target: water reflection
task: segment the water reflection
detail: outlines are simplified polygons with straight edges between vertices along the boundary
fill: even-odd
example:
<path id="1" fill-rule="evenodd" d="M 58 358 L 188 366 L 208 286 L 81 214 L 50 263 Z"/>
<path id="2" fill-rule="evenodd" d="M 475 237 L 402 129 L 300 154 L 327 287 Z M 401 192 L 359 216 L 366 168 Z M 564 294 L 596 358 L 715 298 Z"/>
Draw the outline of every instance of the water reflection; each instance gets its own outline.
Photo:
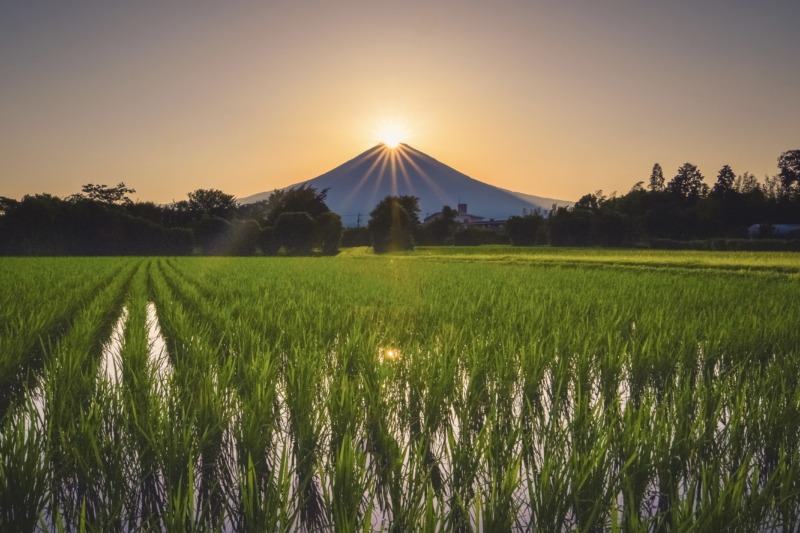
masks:
<path id="1" fill-rule="evenodd" d="M 116 385 L 120 382 L 122 375 L 122 366 L 121 353 L 124 342 L 124 331 L 128 316 L 128 311 L 127 307 L 123 306 L 119 317 L 115 325 L 107 342 L 103 345 L 99 375 L 105 378 L 111 385 Z"/>
<path id="2" fill-rule="evenodd" d="M 379 359 L 383 362 L 390 361 L 388 362 L 400 360 L 401 356 L 401 353 L 399 349 L 394 347 L 380 347 L 379 350 Z"/>

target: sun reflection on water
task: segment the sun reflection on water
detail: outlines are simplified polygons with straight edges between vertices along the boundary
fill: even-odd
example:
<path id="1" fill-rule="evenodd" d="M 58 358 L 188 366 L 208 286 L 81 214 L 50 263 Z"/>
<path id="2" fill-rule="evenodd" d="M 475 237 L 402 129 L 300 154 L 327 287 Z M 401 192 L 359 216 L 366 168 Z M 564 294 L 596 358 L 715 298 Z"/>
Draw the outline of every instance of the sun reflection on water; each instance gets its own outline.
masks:
<path id="1" fill-rule="evenodd" d="M 383 347 L 379 349 L 379 358 L 383 361 L 394 361 L 398 360 L 401 356 L 400 350 L 394 347 Z"/>

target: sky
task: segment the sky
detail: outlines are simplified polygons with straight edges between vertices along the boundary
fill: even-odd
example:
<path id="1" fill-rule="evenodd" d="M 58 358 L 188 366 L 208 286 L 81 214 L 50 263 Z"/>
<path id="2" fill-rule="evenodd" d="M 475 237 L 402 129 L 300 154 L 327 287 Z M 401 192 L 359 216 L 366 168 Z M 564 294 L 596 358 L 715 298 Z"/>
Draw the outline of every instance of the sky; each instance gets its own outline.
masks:
<path id="1" fill-rule="evenodd" d="M 302 1 L 55 1 L 5 0 L 0 4 L 0 196 L 15 198 L 42 192 L 63 196 L 79 192 L 83 183 L 128 184 L 139 200 L 163 203 L 186 198 L 188 191 L 213 187 L 241 198 L 317 177 L 378 143 L 382 130 L 400 130 L 401 140 L 476 179 L 515 191 L 571 201 L 596 190 L 626 192 L 638 181 L 647 181 L 654 162 L 660 163 L 668 180 L 687 161 L 697 165 L 711 184 L 724 163 L 737 173 L 776 174 L 779 153 L 800 147 L 800 2 L 793 0 L 549 1 Z"/>

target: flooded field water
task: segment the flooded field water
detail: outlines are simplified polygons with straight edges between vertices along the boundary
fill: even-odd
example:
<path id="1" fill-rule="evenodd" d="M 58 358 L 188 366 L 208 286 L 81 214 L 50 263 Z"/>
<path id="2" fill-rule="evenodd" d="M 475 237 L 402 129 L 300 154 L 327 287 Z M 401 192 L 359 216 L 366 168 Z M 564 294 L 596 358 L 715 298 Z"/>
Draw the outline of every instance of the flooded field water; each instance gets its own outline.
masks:
<path id="1" fill-rule="evenodd" d="M 556 265 L 460 263 L 373 257 L 360 259 L 140 259 L 74 260 L 72 265 L 107 269 L 114 274 L 73 310 L 66 326 L 43 332 L 37 359 L 20 355 L 0 436 L 0 524 L 5 529 L 222 530 L 371 530 L 548 531 L 664 530 L 708 523 L 735 530 L 797 531 L 800 523 L 800 399 L 797 319 L 787 312 L 800 298 L 797 282 L 785 272 L 677 271 L 652 266 L 639 270 Z"/>

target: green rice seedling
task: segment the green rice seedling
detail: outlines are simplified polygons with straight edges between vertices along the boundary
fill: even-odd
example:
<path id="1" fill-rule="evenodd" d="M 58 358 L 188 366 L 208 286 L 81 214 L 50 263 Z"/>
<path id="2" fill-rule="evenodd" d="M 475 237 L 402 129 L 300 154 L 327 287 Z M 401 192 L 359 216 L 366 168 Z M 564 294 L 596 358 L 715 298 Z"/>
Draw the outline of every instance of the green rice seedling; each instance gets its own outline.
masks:
<path id="1" fill-rule="evenodd" d="M 98 430 L 96 418 L 86 416 L 91 412 L 102 345 L 119 311 L 125 287 L 133 273 L 133 268 L 129 268 L 127 273 L 118 277 L 99 294 L 75 319 L 69 332 L 50 350 L 46 360 L 43 388 L 45 401 L 44 414 L 46 437 L 50 442 L 51 494 L 54 508 L 59 506 L 67 526 L 77 523 L 82 512 L 89 525 L 94 523 L 102 503 L 92 488 L 98 481 L 91 468 L 98 460 L 95 440 Z"/>
<path id="2" fill-rule="evenodd" d="M 341 438 L 339 451 L 333 466 L 332 483 L 329 495 L 327 489 L 323 488 L 324 497 L 331 512 L 334 531 L 349 532 L 359 530 L 367 530 L 371 522 L 372 510 L 372 503 L 365 497 L 370 491 L 370 483 L 367 464 L 367 454 L 358 450 L 354 444 L 354 439 L 348 430 Z"/>
<path id="3" fill-rule="evenodd" d="M 291 439 L 291 451 L 294 462 L 294 471 L 296 478 L 296 496 L 301 518 L 308 527 L 317 527 L 325 524 L 325 519 L 321 491 L 315 474 L 318 466 L 321 440 L 321 419 L 322 415 L 318 391 L 320 381 L 318 365 L 308 357 L 304 357 L 300 349 L 296 349 L 287 356 L 285 364 L 286 401 Z"/>
<path id="4" fill-rule="evenodd" d="M 163 324 L 170 351 L 176 363 L 173 383 L 178 390 L 194 433 L 192 444 L 196 449 L 198 465 L 196 479 L 198 522 L 220 527 L 225 518 L 223 508 L 227 503 L 222 495 L 232 490 L 238 484 L 232 478 L 235 460 L 231 457 L 228 442 L 232 416 L 230 388 L 234 369 L 233 364 L 221 357 L 222 343 L 214 340 L 215 335 L 206 324 L 199 325 L 193 313 L 177 302 L 169 300 L 166 296 L 170 290 L 161 278 L 155 277 L 156 302 L 163 311 Z"/>
<path id="5" fill-rule="evenodd" d="M 239 520 L 234 522 L 236 530 L 247 531 L 255 530 L 272 531 L 291 531 L 296 521 L 296 516 L 289 508 L 288 503 L 291 497 L 291 484 L 292 478 L 289 471 L 288 448 L 283 448 L 272 469 L 261 480 L 253 462 L 248 459 L 248 466 L 245 472 L 240 474 L 239 481 L 240 506 L 238 510 Z M 263 487 L 265 482 L 268 488 Z"/>
<path id="6" fill-rule="evenodd" d="M 134 500 L 130 505 L 132 511 L 127 525 L 129 529 L 157 527 L 164 504 L 163 500 L 162 473 L 160 469 L 156 439 L 162 407 L 157 391 L 164 388 L 152 359 L 149 335 L 147 278 L 150 268 L 146 268 L 141 269 L 132 281 L 129 299 L 127 303 L 127 318 L 120 358 L 122 362 L 122 381 L 121 394 L 123 406 L 119 421 L 124 431 L 124 438 L 130 455 L 132 492 Z"/>
<path id="7" fill-rule="evenodd" d="M 380 256 L 354 251 L 330 258 L 182 258 L 45 261 L 19 275 L 19 288 L 43 292 L 13 298 L 19 262 L 0 263 L 0 294 L 13 328 L 0 331 L 5 346 L 23 345 L 21 332 L 40 332 L 43 371 L 26 355 L 16 367 L 40 380 L 43 401 L 36 401 L 38 390 L 12 392 L 0 430 L 1 488 L 24 472 L 27 480 L 8 499 L 15 510 L 32 501 L 32 509 L 7 519 L 54 529 L 96 528 L 230 530 L 358 529 L 371 530 L 697 530 L 720 524 L 734 530 L 797 529 L 797 457 L 799 337 L 792 312 L 800 298 L 797 255 L 752 255 L 586 250 L 483 248 L 472 250 L 422 249 L 416 254 Z M 100 349 L 125 302 L 127 314 L 121 352 L 122 380 L 105 379 Z M 82 286 L 84 299 L 56 329 L 43 326 L 31 307 L 72 302 Z M 156 309 L 171 365 L 165 371 L 150 350 L 152 310 Z M 92 268 L 106 273 L 103 284 L 89 283 Z M 43 424 L 28 424 L 41 409 Z M 62 280 L 57 274 L 61 264 L 70 265 Z"/>
<path id="8" fill-rule="evenodd" d="M 158 446 L 159 464 L 163 478 L 163 507 L 160 513 L 160 527 L 169 531 L 180 531 L 204 529 L 204 525 L 199 522 L 196 510 L 198 496 L 195 486 L 195 469 L 199 456 L 193 426 L 184 424 L 187 417 L 186 409 L 179 406 L 179 398 L 171 395 L 171 389 L 166 399 L 171 400 L 159 421 L 155 441 Z"/>
<path id="9" fill-rule="evenodd" d="M 545 425 L 539 429 L 539 451 L 536 458 L 535 467 L 526 469 L 525 483 L 528 501 L 531 509 L 528 521 L 531 529 L 546 531 L 574 526 L 569 520 L 570 514 L 570 492 L 567 467 L 568 457 L 568 437 L 565 429 L 554 423 Z"/>
<path id="10" fill-rule="evenodd" d="M 48 471 L 41 465 L 47 463 L 48 457 L 47 443 L 41 430 L 44 423 L 37 404 L 28 398 L 13 416 L 4 417 L 0 435 L 0 529 L 11 531 L 34 531 L 39 523 L 46 505 Z"/>
<path id="11" fill-rule="evenodd" d="M 133 474 L 129 453 L 124 444 L 121 425 L 116 422 L 121 419 L 122 402 L 116 391 L 110 389 L 107 383 L 100 383 L 96 395 L 96 400 L 78 422 L 77 432 L 87 449 L 73 448 L 77 497 L 81 507 L 81 520 L 89 527 L 100 530 L 121 530 L 125 521 L 126 511 L 131 508 L 131 498 L 134 492 L 130 482 Z"/>
<path id="12" fill-rule="evenodd" d="M 29 274 L 18 279 L 16 272 L 14 282 L 4 285 L 12 290 L 0 292 L 5 304 L 0 307 L 0 344 L 0 352 L 5 355 L 0 361 L 0 415 L 5 413 L 13 399 L 22 396 L 25 387 L 34 387 L 45 358 L 44 347 L 52 340 L 62 335 L 81 308 L 89 303 L 95 294 L 119 275 L 123 266 L 118 260 L 93 260 L 97 270 L 95 276 L 87 276 L 79 269 L 72 270 L 70 275 L 64 275 L 63 270 L 68 265 L 69 259 L 38 260 L 46 269 L 36 285 L 37 278 L 31 275 L 29 265 L 33 259 L 21 260 L 18 267 Z M 4 272 L 5 277 L 9 279 L 10 273 Z"/>
<path id="13" fill-rule="evenodd" d="M 520 503 L 515 498 L 518 492 L 518 488 L 521 468 L 522 456 L 513 454 L 518 437 L 515 431 L 506 433 L 501 429 L 501 433 L 490 432 L 487 438 L 488 442 L 484 449 L 485 461 L 489 466 L 490 473 L 481 484 L 485 488 L 476 495 L 481 512 L 476 518 L 476 522 L 482 525 L 483 529 L 489 531 L 510 531 L 516 524 Z M 497 461 L 498 450 L 510 450 L 510 457 Z M 488 422 L 489 426 L 496 430 L 499 424 L 490 418 Z"/>
<path id="14" fill-rule="evenodd" d="M 609 516 L 608 503 L 616 492 L 613 483 L 614 472 L 611 468 L 611 439 L 614 427 L 598 423 L 602 418 L 602 403 L 592 400 L 592 375 L 579 371 L 576 375 L 574 383 L 573 402 L 571 416 L 568 421 L 569 428 L 570 452 L 568 467 L 568 478 L 572 495 L 572 508 L 578 529 L 582 531 L 602 531 Z M 588 360 L 577 361 L 578 369 L 588 371 Z"/>
<path id="15" fill-rule="evenodd" d="M 625 531 L 649 530 L 650 521 L 645 510 L 645 505 L 649 506 L 647 491 L 655 476 L 654 461 L 654 444 L 650 438 L 654 431 L 652 415 L 654 407 L 654 396 L 650 394 L 640 394 L 638 403 L 631 402 L 626 406 L 621 423 L 621 430 L 618 434 L 619 441 L 617 447 L 621 465 L 619 482 L 622 495 L 622 526 Z"/>
<path id="16" fill-rule="evenodd" d="M 240 396 L 238 414 L 233 420 L 238 471 L 237 476 L 244 485 L 240 490 L 240 519 L 243 527 L 248 529 L 275 530 L 279 524 L 287 524 L 287 519 L 278 503 L 283 498 L 286 454 L 275 445 L 275 441 L 281 438 L 279 433 L 280 417 L 277 386 L 278 378 L 278 365 L 272 354 L 254 334 L 242 334 L 234 344 L 233 351 L 243 355 L 235 359 L 240 366 L 239 381 Z"/>

